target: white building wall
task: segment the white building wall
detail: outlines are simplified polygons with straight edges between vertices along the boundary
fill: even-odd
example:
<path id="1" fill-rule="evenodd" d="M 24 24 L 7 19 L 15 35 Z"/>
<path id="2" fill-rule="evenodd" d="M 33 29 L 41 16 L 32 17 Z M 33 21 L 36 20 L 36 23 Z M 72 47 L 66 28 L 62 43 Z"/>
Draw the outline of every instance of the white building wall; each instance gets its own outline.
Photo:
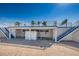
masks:
<path id="1" fill-rule="evenodd" d="M 4 34 L 0 31 L 0 38 L 6 38 Z"/>
<path id="2" fill-rule="evenodd" d="M 57 29 L 57 36 L 61 35 L 62 34 L 70 28 L 68 27 L 69 28 L 65 27 L 60 27 L 58 28 Z M 60 41 L 64 40 L 68 40 L 66 41 L 71 40 L 72 40 L 72 33 L 70 33 L 70 34 L 61 39 Z"/>
<path id="3" fill-rule="evenodd" d="M 70 28 L 62 27 L 58 27 L 57 30 L 57 36 L 61 35 L 63 33 L 69 29 Z"/>
<path id="4" fill-rule="evenodd" d="M 65 40 L 68 41 L 72 40 L 72 34 L 70 34 L 66 36 L 59 41 Z"/>
<path id="5" fill-rule="evenodd" d="M 61 39 L 62 40 L 70 40 L 79 42 L 79 28 L 77 29 L 68 35 Z M 63 27 L 59 27 L 58 29 L 57 27 L 57 36 L 61 35 L 63 33 L 70 28 Z M 40 35 L 40 37 L 51 37 L 50 31 L 46 33 L 48 33 L 49 34 L 45 34 L 45 32 L 41 32 Z M 16 37 L 16 33 L 14 29 L 11 29 L 11 31 Z M 55 30 L 53 30 L 52 33 L 55 33 L 53 31 Z M 54 37 L 54 34 L 51 36 Z M 1 36 L 1 35 L 0 34 L 0 36 Z M 2 36 L 3 36 L 3 35 L 2 34 Z"/>
<path id="6" fill-rule="evenodd" d="M 69 41 L 67 40 L 71 41 L 69 40 L 79 42 L 79 28 L 75 30 L 71 33 L 66 36 L 59 41 L 66 40 Z"/>
<path id="7" fill-rule="evenodd" d="M 72 35 L 72 40 L 78 42 L 79 42 L 79 27 Z"/>
<path id="8" fill-rule="evenodd" d="M 38 33 L 39 35 L 37 36 L 44 37 L 52 38 L 53 34 L 53 30 L 49 30 L 48 32 L 42 32 Z"/>
<path id="9" fill-rule="evenodd" d="M 12 36 L 16 37 L 16 30 L 11 28 L 9 28 L 9 31 L 14 35 Z"/>

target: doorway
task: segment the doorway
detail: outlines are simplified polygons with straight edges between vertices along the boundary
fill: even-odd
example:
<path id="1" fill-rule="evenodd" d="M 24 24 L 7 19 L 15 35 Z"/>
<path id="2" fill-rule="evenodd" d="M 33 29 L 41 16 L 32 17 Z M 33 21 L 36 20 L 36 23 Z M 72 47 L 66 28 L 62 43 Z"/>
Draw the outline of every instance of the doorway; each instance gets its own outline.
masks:
<path id="1" fill-rule="evenodd" d="M 37 40 L 37 32 L 35 31 L 25 31 L 25 39 L 28 40 Z"/>

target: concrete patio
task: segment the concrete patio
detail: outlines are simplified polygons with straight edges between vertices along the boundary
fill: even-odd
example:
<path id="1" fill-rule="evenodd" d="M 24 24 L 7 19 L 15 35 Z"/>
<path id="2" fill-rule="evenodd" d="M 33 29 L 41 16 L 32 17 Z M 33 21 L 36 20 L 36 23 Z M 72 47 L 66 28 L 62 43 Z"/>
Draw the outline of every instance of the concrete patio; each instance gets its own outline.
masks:
<path id="1" fill-rule="evenodd" d="M 19 39 L 12 39 L 6 40 L 8 39 L 2 39 L 1 41 L 2 43 L 6 43 L 10 44 L 8 43 L 13 44 L 23 45 L 27 46 L 40 48 L 44 48 L 44 49 L 49 47 L 53 44 L 52 40 L 31 40 Z"/>
<path id="2" fill-rule="evenodd" d="M 7 43 L 7 42 L 5 43 L 5 42 L 0 42 L 0 56 L 79 56 L 79 48 L 78 47 L 79 47 L 79 43 L 71 42 L 70 43 L 73 43 L 70 45 L 66 43 L 69 43 L 69 42 L 54 43 L 52 46 L 46 49 L 33 49 L 34 48 L 34 46 L 32 46 L 33 48 L 28 48 L 23 46 L 27 46 L 27 45 L 23 45 L 22 47 L 21 44 L 18 45 L 18 44 Z M 75 48 L 74 45 L 77 45 Z M 71 45 L 73 45 L 71 46 Z M 30 46 L 30 45 L 29 45 Z M 77 46 L 78 46 L 78 47 Z"/>

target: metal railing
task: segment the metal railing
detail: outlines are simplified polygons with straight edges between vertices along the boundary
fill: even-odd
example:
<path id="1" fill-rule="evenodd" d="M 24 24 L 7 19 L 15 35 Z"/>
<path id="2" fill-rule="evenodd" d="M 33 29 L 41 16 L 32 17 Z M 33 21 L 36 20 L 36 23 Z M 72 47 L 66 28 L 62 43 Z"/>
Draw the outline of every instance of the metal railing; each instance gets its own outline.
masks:
<path id="1" fill-rule="evenodd" d="M 9 32 L 7 32 L 4 28 L 0 28 L 1 32 L 2 31 L 6 37 L 7 38 L 9 38 Z"/>
<path id="2" fill-rule="evenodd" d="M 65 32 L 61 34 L 57 37 L 57 41 L 61 40 L 63 38 L 72 32 L 78 28 L 79 28 L 79 22 L 78 21 L 72 24 L 74 25 L 71 27 Z"/>

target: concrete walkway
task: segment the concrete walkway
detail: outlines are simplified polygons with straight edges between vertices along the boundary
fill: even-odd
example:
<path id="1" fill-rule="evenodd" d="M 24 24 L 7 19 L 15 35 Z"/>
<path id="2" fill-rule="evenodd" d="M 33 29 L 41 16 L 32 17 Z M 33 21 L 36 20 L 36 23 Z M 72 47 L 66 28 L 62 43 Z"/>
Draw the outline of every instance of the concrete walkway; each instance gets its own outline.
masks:
<path id="1" fill-rule="evenodd" d="M 31 40 L 19 39 L 14 39 L 6 40 L 7 39 L 3 40 L 0 42 L 5 43 L 15 44 L 22 45 L 33 46 L 37 47 L 41 47 L 42 49 L 42 47 L 47 48 L 51 46 L 53 44 L 51 40 Z"/>

